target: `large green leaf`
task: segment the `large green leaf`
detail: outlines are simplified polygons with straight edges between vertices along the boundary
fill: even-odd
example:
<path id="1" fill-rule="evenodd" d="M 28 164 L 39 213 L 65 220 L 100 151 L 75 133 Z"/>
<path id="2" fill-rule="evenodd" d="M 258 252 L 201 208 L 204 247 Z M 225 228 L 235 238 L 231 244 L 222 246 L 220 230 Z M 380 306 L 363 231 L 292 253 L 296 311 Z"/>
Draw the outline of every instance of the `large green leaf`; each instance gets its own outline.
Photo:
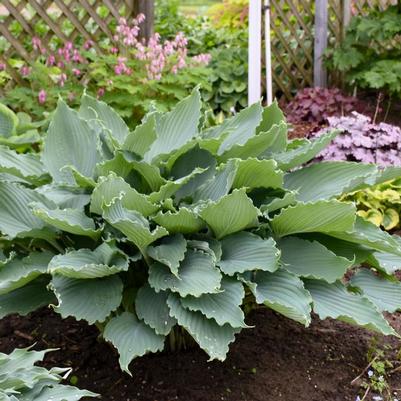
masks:
<path id="1" fill-rule="evenodd" d="M 33 190 L 26 188 L 14 183 L 0 182 L 0 231 L 11 239 L 18 237 L 33 237 L 46 238 L 52 235 L 50 230 L 46 228 L 42 220 L 34 216 L 29 204 L 36 202 L 42 203 L 50 207 L 55 206 L 51 201 L 47 200 L 44 196 Z"/>
<path id="2" fill-rule="evenodd" d="M 267 150 L 269 150 L 282 136 L 286 137 L 287 129 L 286 123 L 282 122 L 278 125 L 275 125 L 267 131 L 251 137 L 243 144 L 235 144 L 218 157 L 219 162 L 223 162 L 231 158 L 236 158 L 245 159 L 249 157 L 257 157 L 263 154 Z"/>
<path id="3" fill-rule="evenodd" d="M 32 208 L 33 214 L 49 225 L 63 231 L 77 235 L 90 237 L 96 239 L 100 236 L 101 230 L 96 228 L 94 221 L 85 215 L 84 211 L 76 209 L 50 209 L 39 203 L 34 203 L 30 205 Z"/>
<path id="4" fill-rule="evenodd" d="M 392 253 L 382 252 L 372 252 L 367 258 L 368 263 L 377 268 L 385 272 L 390 275 L 391 275 L 398 270 L 401 270 L 401 256 Z"/>
<path id="5" fill-rule="evenodd" d="M 115 274 L 124 271 L 128 271 L 129 263 L 127 256 L 120 250 L 106 243 L 104 243 L 94 250 L 84 249 L 75 250 L 62 254 L 54 256 L 50 262 L 48 267 L 48 271 L 53 274 L 59 274 L 69 278 L 84 279 L 88 279 L 99 278 Z"/>
<path id="6" fill-rule="evenodd" d="M 31 312 L 55 302 L 55 295 L 47 289 L 47 287 L 49 280 L 44 277 L 38 277 L 38 278 L 21 287 L 18 288 L 6 294 L 0 295 L 0 319 L 1 319 L 10 314 L 18 314 L 24 316 Z"/>
<path id="7" fill-rule="evenodd" d="M 152 144 L 157 138 L 156 129 L 156 117 L 155 113 L 153 113 L 147 117 L 144 122 L 136 127 L 134 131 L 129 133 L 124 142 L 122 149 L 132 152 L 142 157 L 146 154 Z"/>
<path id="8" fill-rule="evenodd" d="M 260 212 L 253 204 L 251 200 L 246 194 L 244 189 L 237 189 L 230 194 L 223 197 L 218 201 L 209 203 L 200 211 L 200 215 L 214 232 L 215 236 L 219 239 L 225 236 L 257 225 L 258 216 Z"/>
<path id="9" fill-rule="evenodd" d="M 326 232 L 329 235 L 350 242 L 363 245 L 378 251 L 390 253 L 401 256 L 401 243 L 399 242 L 389 234 L 361 217 L 356 218 L 354 229 L 340 229 L 336 227 L 335 231 Z"/>
<path id="10" fill-rule="evenodd" d="M 103 216 L 108 223 L 119 230 L 132 242 L 133 242 L 144 255 L 146 247 L 158 239 L 167 235 L 168 235 L 168 231 L 164 228 L 159 226 L 151 232 L 151 229 L 148 220 L 146 219 L 138 212 L 124 208 L 121 198 L 114 198 L 110 204 L 103 204 Z"/>
<path id="11" fill-rule="evenodd" d="M 186 309 L 181 305 L 179 297 L 171 293 L 167 301 L 170 311 L 170 315 L 176 319 L 180 326 L 184 327 L 199 345 L 209 356 L 210 360 L 217 359 L 223 362 L 229 349 L 229 344 L 235 340 L 235 336 L 240 330 L 240 328 L 234 328 L 227 324 L 223 326 L 218 325 L 214 319 L 208 319 L 200 312 L 193 312 Z"/>
<path id="12" fill-rule="evenodd" d="M 59 275 L 55 275 L 50 284 L 58 300 L 58 305 L 54 307 L 55 311 L 59 313 L 64 318 L 72 316 L 78 320 L 84 319 L 90 324 L 105 321 L 108 316 L 120 306 L 122 298 L 123 284 L 120 278 L 116 275 L 95 279 L 87 280 L 70 278 Z"/>
<path id="13" fill-rule="evenodd" d="M 267 131 L 271 129 L 274 125 L 278 125 L 285 122 L 285 117 L 278 105 L 277 100 L 274 100 L 272 104 L 268 106 L 263 109 L 262 119 L 259 125 L 256 130 L 256 133 L 259 134 Z"/>
<path id="14" fill-rule="evenodd" d="M 0 172 L 3 172 L 11 174 L 37 184 L 46 179 L 44 166 L 37 155 L 33 154 L 20 154 L 3 146 L 0 146 Z"/>
<path id="15" fill-rule="evenodd" d="M 176 323 L 176 320 L 169 315 L 169 309 L 167 305 L 168 292 L 161 291 L 157 292 L 147 284 L 139 289 L 135 303 L 135 309 L 139 319 L 141 319 L 149 326 L 155 330 L 158 335 L 168 335 L 173 327 Z"/>
<path id="16" fill-rule="evenodd" d="M 280 169 L 285 170 L 289 170 L 302 164 L 307 162 L 312 159 L 322 150 L 338 135 L 339 131 L 336 130 L 329 132 L 312 141 L 308 141 L 304 144 L 298 147 L 275 154 L 271 157 L 277 162 Z"/>
<path id="17" fill-rule="evenodd" d="M 167 266 L 157 262 L 151 265 L 149 269 L 149 283 L 156 291 L 165 290 L 170 290 L 178 293 L 183 297 L 190 295 L 197 297 L 209 293 L 215 293 L 219 291 L 222 276 L 219 270 L 215 267 L 213 258 L 211 255 L 201 252 L 192 250 L 188 250 L 183 261 L 180 264 L 178 271 L 178 278 L 172 274 Z"/>
<path id="18" fill-rule="evenodd" d="M 180 263 L 184 260 L 185 254 L 187 250 L 187 242 L 181 233 L 176 235 L 168 237 L 163 238 L 160 245 L 156 246 L 148 246 L 147 251 L 148 255 L 153 259 L 169 267 L 172 274 L 178 277 L 178 270 Z"/>
<path id="19" fill-rule="evenodd" d="M 90 195 L 84 190 L 79 188 L 61 185 L 54 184 L 50 184 L 39 187 L 35 190 L 43 195 L 48 199 L 55 203 L 59 208 L 63 209 L 67 208 L 76 209 L 83 209 L 90 201 Z"/>
<path id="20" fill-rule="evenodd" d="M 157 335 L 154 330 L 142 322 L 138 321 L 134 314 L 127 312 L 125 312 L 120 315 L 112 318 L 108 323 L 105 328 L 103 335 L 107 341 L 111 342 L 118 351 L 120 356 L 119 361 L 121 369 L 129 374 L 131 374 L 129 370 L 129 364 L 134 358 L 142 356 L 149 352 L 155 352 L 162 351 L 164 347 L 164 336 Z"/>
<path id="21" fill-rule="evenodd" d="M 16 134 L 16 130 L 19 123 L 19 121 L 17 115 L 10 109 L 4 105 L 0 103 L 0 136 L 8 138 Z"/>
<path id="22" fill-rule="evenodd" d="M 401 283 L 398 281 L 391 281 L 376 275 L 370 269 L 360 269 L 350 280 L 351 285 L 359 288 L 362 292 L 371 302 L 375 304 L 379 311 L 383 311 L 394 312 L 401 309 Z"/>
<path id="23" fill-rule="evenodd" d="M 145 161 L 150 162 L 159 156 L 164 154 L 168 154 L 184 145 L 198 134 L 198 127 L 201 115 L 201 99 L 199 90 L 196 87 L 192 94 L 177 104 L 172 111 L 163 115 L 156 123 L 156 129 L 157 137 L 144 156 Z"/>
<path id="24" fill-rule="evenodd" d="M 15 258 L 7 262 L 0 270 L 0 295 L 6 294 L 18 288 L 22 287 L 39 276 L 47 272 L 47 266 L 53 255 L 48 252 L 35 252 L 26 257 L 21 259 Z"/>
<path id="25" fill-rule="evenodd" d="M 353 264 L 355 260 L 349 260 L 343 257 L 336 255 L 317 241 L 309 241 L 294 237 L 286 237 L 281 240 L 279 244 L 281 252 L 281 260 L 284 264 L 285 269 L 298 276 L 311 278 L 322 279 L 330 283 L 334 282 L 343 277 L 346 272 Z"/>
<path id="26" fill-rule="evenodd" d="M 86 94 L 84 94 L 81 99 L 81 105 L 79 111 L 79 115 L 86 120 L 97 119 L 110 131 L 112 135 L 120 144 L 124 142 L 129 132 L 129 129 L 123 119 L 110 107 L 105 103 L 94 98 Z"/>
<path id="27" fill-rule="evenodd" d="M 261 160 L 254 158 L 250 158 L 248 159 L 238 161 L 238 169 L 237 169 L 233 185 L 234 188 L 241 188 L 245 187 L 250 188 L 281 188 L 283 184 L 283 173 L 277 169 L 277 163 L 273 160 Z"/>
<path id="28" fill-rule="evenodd" d="M 95 166 L 100 160 L 100 154 L 98 150 L 98 138 L 96 133 L 89 125 L 86 121 L 80 118 L 77 112 L 71 109 L 60 99 L 56 111 L 52 118 L 44 145 L 42 160 L 45 166 L 55 181 L 75 185 L 75 180 L 71 171 L 61 169 L 66 166 L 74 166 L 78 172 L 87 177 L 93 177 L 95 172 Z"/>
<path id="29" fill-rule="evenodd" d="M 34 252 L 22 259 L 16 258 L 12 259 L 3 266 L 0 270 L 0 295 L 6 294 L 18 288 L 22 287 L 39 276 L 47 272 L 47 266 L 54 255 L 49 252 Z"/>
<path id="30" fill-rule="evenodd" d="M 313 311 L 318 314 L 321 319 L 329 317 L 344 321 L 348 323 L 356 324 L 387 335 L 396 333 L 378 311 L 373 303 L 366 298 L 348 291 L 346 287 L 340 282 L 332 284 L 319 280 L 305 280 L 305 286 L 311 294 L 313 299 Z"/>
<path id="31" fill-rule="evenodd" d="M 280 269 L 272 273 L 268 272 L 257 272 L 251 280 L 256 286 L 251 285 L 250 287 L 255 296 L 257 303 L 262 303 L 287 317 L 308 326 L 311 321 L 310 312 L 311 314 L 311 305 L 312 300 L 309 292 L 305 289 L 302 281 L 297 277 L 292 274 Z"/>
<path id="32" fill-rule="evenodd" d="M 326 233 L 335 230 L 340 232 L 352 230 L 354 225 L 356 210 L 354 205 L 340 202 L 335 199 L 330 201 L 320 201 L 308 203 L 299 203 L 281 210 L 281 213 L 273 217 L 271 221 L 271 225 L 274 232 L 277 236 L 282 237 L 292 234 L 298 233 L 315 232 L 319 232 Z"/>
<path id="33" fill-rule="evenodd" d="M 197 214 L 189 209 L 182 206 L 177 212 L 168 211 L 164 213 L 160 211 L 156 216 L 152 217 L 152 220 L 158 224 L 166 229 L 170 234 L 177 233 L 189 234 L 198 232 L 204 228 L 205 224 L 203 220 L 199 218 Z"/>
<path id="34" fill-rule="evenodd" d="M 182 306 L 191 311 L 197 311 L 201 312 L 209 319 L 213 319 L 221 326 L 228 324 L 235 328 L 243 328 L 248 327 L 244 322 L 244 313 L 240 307 L 245 295 L 243 284 L 235 279 L 227 278 L 223 278 L 221 284 L 221 292 L 214 294 L 205 294 L 198 297 L 188 296 L 181 299 Z"/>
<path id="35" fill-rule="evenodd" d="M 308 166 L 287 174 L 284 179 L 284 187 L 287 189 L 297 191 L 297 199 L 304 202 L 329 199 L 346 192 L 350 192 L 366 179 L 377 172 L 376 166 L 349 162 L 322 162 Z"/>
<path id="36" fill-rule="evenodd" d="M 23 394 L 22 398 L 20 398 L 20 401 L 73 401 L 79 400 L 83 398 L 90 397 L 98 397 L 101 395 L 86 390 L 82 390 L 72 386 L 66 385 L 54 385 L 51 387 L 46 387 L 38 394 L 34 393 L 34 389 Z"/>
<path id="37" fill-rule="evenodd" d="M 269 199 L 268 198 L 268 203 L 265 203 L 260 206 L 260 210 L 266 215 L 268 216 L 268 214 L 276 211 L 283 208 L 287 207 L 296 203 L 296 194 L 295 190 L 290 192 L 286 192 L 282 198 L 278 197 L 273 197 Z"/>
<path id="38" fill-rule="evenodd" d="M 135 210 L 146 217 L 158 211 L 159 207 L 151 202 L 149 200 L 147 196 L 138 192 L 127 183 L 123 178 L 119 177 L 114 173 L 110 173 L 107 177 L 101 177 L 92 194 L 90 208 L 91 213 L 102 214 L 102 204 L 104 203 L 109 204 L 113 198 L 120 196 L 123 192 L 122 200 L 122 204 L 126 209 Z"/>
<path id="39" fill-rule="evenodd" d="M 228 236 L 221 241 L 222 247 L 222 256 L 218 264 L 221 270 L 226 274 L 231 276 L 237 273 L 242 273 L 246 271 L 260 270 L 274 272 L 278 267 L 278 263 L 280 252 L 276 247 L 273 238 L 264 239 L 254 234 L 247 232 L 241 232 Z"/>

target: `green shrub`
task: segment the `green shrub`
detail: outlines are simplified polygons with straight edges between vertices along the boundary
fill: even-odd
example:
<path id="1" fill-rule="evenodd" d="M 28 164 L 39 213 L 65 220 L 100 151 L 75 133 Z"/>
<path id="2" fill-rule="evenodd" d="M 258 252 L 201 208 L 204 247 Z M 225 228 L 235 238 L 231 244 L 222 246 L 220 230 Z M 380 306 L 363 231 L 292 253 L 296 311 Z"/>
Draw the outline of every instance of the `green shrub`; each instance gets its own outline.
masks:
<path id="1" fill-rule="evenodd" d="M 59 384 L 60 382 L 68 377 L 72 370 L 69 368 L 53 368 L 49 370 L 34 365 L 42 361 L 46 353 L 50 351 L 33 351 L 28 348 L 25 349 L 16 349 L 10 354 L 0 353 L 0 399 L 3 401 L 48 401 L 52 400 L 69 401 L 74 401 L 79 400 L 84 397 L 97 397 L 97 394 L 71 386 Z"/>
<path id="2" fill-rule="evenodd" d="M 364 88 L 382 90 L 390 94 L 401 95 L 401 43 L 399 39 L 401 32 L 401 5 L 388 7 L 384 12 L 373 8 L 368 15 L 353 17 L 347 31 L 344 41 L 337 47 L 329 52 L 329 66 L 345 73 L 344 78 L 349 85 Z"/>
<path id="3" fill-rule="evenodd" d="M 262 304 L 306 326 L 310 324 L 312 310 L 322 318 L 333 317 L 386 334 L 396 334 L 379 311 L 400 308 L 400 284 L 392 280 L 392 275 L 401 265 L 401 242 L 356 215 L 355 205 L 334 199 L 344 193 L 401 175 L 399 167 L 380 170 L 375 166 L 348 162 L 327 162 L 297 169 L 321 151 L 338 132 L 330 132 L 314 140 L 287 140 L 287 125 L 276 103 L 265 109 L 257 102 L 215 128 L 203 129 L 199 90 L 195 91 L 168 113 L 152 112 L 132 132 L 115 112 L 104 103 L 84 94 L 79 112 L 72 111 L 61 99 L 51 121 L 41 156 L 30 160 L 6 148 L 0 148 L 0 171 L 8 172 L 10 179 L 0 182 L 0 230 L 3 234 L 0 277 L 0 317 L 13 313 L 23 314 L 49 303 L 63 317 L 72 316 L 98 326 L 104 338 L 119 350 L 121 368 L 126 371 L 133 358 L 164 349 L 167 335 L 172 345 L 184 328 L 212 359 L 224 360 L 230 344 L 242 329 L 248 329 L 242 307 Z M 362 262 L 372 267 L 358 270 L 349 284 L 343 276 Z"/>

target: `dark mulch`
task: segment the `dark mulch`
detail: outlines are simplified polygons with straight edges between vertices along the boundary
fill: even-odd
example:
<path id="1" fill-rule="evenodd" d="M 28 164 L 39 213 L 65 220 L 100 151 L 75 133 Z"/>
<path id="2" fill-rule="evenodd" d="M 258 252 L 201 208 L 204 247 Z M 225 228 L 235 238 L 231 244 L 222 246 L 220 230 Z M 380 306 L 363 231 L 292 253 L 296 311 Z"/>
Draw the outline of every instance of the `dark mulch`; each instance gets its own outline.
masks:
<path id="1" fill-rule="evenodd" d="M 131 366 L 132 378 L 120 372 L 118 365 L 118 357 L 112 348 L 106 344 L 98 341 L 96 328 L 71 319 L 63 320 L 53 312 L 44 309 L 24 318 L 14 316 L 1 320 L 0 325 L 0 351 L 9 352 L 15 347 L 24 347 L 37 342 L 35 348 L 39 349 L 56 347 L 61 349 L 47 356 L 46 366 L 72 366 L 79 386 L 103 394 L 102 400 L 131 401 L 219 401 L 224 400 L 243 401 L 340 401 L 355 400 L 359 390 L 357 386 L 351 385 L 351 381 L 366 368 L 366 353 L 373 335 L 361 329 L 330 320 L 316 321 L 307 329 L 266 309 L 254 311 L 249 317 L 249 324 L 254 324 L 255 328 L 243 331 L 231 347 L 230 354 L 225 362 L 208 362 L 205 354 L 198 349 L 177 353 L 150 355 L 135 361 Z M 379 339 L 390 344 L 394 350 L 401 345 L 396 339 Z M 394 375 L 392 379 L 395 388 L 401 388 L 401 375 Z M 401 317 L 394 314 L 392 323 L 401 328 Z"/>

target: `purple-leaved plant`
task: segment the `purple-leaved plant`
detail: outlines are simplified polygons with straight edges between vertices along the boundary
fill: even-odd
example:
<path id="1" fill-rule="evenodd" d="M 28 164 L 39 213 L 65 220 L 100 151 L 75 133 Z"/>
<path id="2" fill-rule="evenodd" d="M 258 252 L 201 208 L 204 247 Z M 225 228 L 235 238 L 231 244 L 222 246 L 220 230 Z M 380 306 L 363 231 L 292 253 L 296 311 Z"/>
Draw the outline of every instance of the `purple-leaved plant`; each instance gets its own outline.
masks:
<path id="1" fill-rule="evenodd" d="M 320 153 L 317 157 L 317 161 L 326 160 L 336 160 L 359 161 L 365 163 L 376 163 L 382 166 L 396 165 L 401 166 L 401 128 L 396 126 L 385 123 L 374 124 L 368 116 L 353 112 L 351 115 L 339 117 L 328 117 L 329 125 L 330 126 L 310 135 L 316 138 L 329 130 L 336 129 L 343 131 L 333 140 L 331 144 Z"/>

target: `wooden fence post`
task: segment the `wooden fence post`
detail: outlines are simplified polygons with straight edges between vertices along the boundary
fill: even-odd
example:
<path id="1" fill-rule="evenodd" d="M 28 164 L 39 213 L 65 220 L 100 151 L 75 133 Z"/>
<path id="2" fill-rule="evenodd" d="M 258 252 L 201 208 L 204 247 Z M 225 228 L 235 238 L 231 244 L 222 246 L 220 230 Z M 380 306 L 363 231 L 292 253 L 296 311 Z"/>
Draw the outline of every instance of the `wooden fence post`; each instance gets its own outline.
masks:
<path id="1" fill-rule="evenodd" d="M 314 51 L 314 87 L 327 87 L 327 73 L 326 69 L 324 65 L 324 53 L 327 47 L 328 37 L 328 4 L 327 0 L 316 0 L 315 11 L 315 28 Z"/>
<path id="2" fill-rule="evenodd" d="M 141 32 L 140 36 L 146 40 L 147 42 L 154 32 L 154 15 L 155 9 L 154 0 L 133 0 L 133 7 L 132 7 L 134 15 L 135 16 L 142 13 L 147 17 L 144 22 L 140 24 Z"/>
<path id="3" fill-rule="evenodd" d="M 348 26 L 351 19 L 351 0 L 343 0 L 342 4 L 343 6 L 342 12 L 343 10 L 342 16 L 343 18 L 342 23 L 342 33 L 343 39 L 345 36 L 346 30 Z"/>

